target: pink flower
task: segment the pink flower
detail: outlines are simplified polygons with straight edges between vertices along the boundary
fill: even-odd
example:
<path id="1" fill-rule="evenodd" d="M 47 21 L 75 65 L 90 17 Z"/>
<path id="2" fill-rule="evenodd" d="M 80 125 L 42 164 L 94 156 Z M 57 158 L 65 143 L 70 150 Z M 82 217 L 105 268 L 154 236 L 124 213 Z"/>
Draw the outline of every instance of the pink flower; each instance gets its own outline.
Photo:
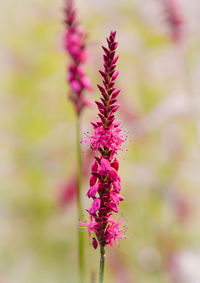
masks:
<path id="1" fill-rule="evenodd" d="M 87 211 L 91 214 L 89 215 L 93 215 L 99 210 L 101 203 L 101 202 L 100 198 L 96 198 L 95 200 L 94 198 L 91 208 Z"/>
<path id="2" fill-rule="evenodd" d="M 117 97 L 121 90 L 115 88 L 115 81 L 119 72 L 115 70 L 117 60 L 119 56 L 115 56 L 115 52 L 117 47 L 117 43 L 115 39 L 116 32 L 112 32 L 107 40 L 108 44 L 108 49 L 103 46 L 104 53 L 104 71 L 99 71 L 103 79 L 103 86 L 97 85 L 102 95 L 101 102 L 95 101 L 99 111 L 98 115 L 100 120 L 95 122 L 91 122 L 94 131 L 85 142 L 89 143 L 91 148 L 96 154 L 95 160 L 92 166 L 90 181 L 90 187 L 86 195 L 93 198 L 91 208 L 87 210 L 90 215 L 91 223 L 95 223 L 94 226 L 89 224 L 82 224 L 84 228 L 88 226 L 89 238 L 93 230 L 96 237 L 94 238 L 92 244 L 96 250 L 98 242 L 102 247 L 108 244 L 113 248 L 113 242 L 118 243 L 118 239 L 124 237 L 123 234 L 124 229 L 120 229 L 120 225 L 124 223 L 113 219 L 113 213 L 118 213 L 119 209 L 119 202 L 125 199 L 118 193 L 121 191 L 121 179 L 118 173 L 119 163 L 116 157 L 119 150 L 123 150 L 122 144 L 125 140 L 120 128 L 121 121 L 115 121 L 115 112 L 119 109 L 119 104 L 117 104 Z"/>
<path id="3" fill-rule="evenodd" d="M 92 175 L 90 178 L 90 186 L 92 186 L 96 183 L 97 179 L 97 176 Z"/>
<path id="4" fill-rule="evenodd" d="M 118 205 L 120 201 L 124 200 L 124 197 L 113 191 L 110 192 L 110 197 L 114 203 Z"/>
<path id="5" fill-rule="evenodd" d="M 74 104 L 76 110 L 78 115 L 80 115 L 82 111 L 85 106 L 90 106 L 91 102 L 83 96 L 86 90 L 91 91 L 92 89 L 90 81 L 86 75 L 83 69 L 83 65 L 87 59 L 87 55 L 85 47 L 86 35 L 86 31 L 80 26 L 76 15 L 76 11 L 72 0 L 65 0 L 66 2 L 65 12 L 66 16 L 65 22 L 66 26 L 66 32 L 64 38 L 64 47 L 66 51 L 69 55 L 71 59 L 68 69 L 68 80 L 70 85 L 71 91 L 70 89 L 69 97 Z"/>
<path id="6" fill-rule="evenodd" d="M 89 197 L 93 197 L 94 198 L 98 190 L 99 186 L 99 184 L 94 184 L 94 185 L 90 187 L 89 191 L 87 193 L 88 198 Z"/>
<path id="7" fill-rule="evenodd" d="M 123 234 L 125 230 L 124 228 L 120 229 L 120 226 L 125 223 L 122 221 L 118 222 L 112 219 L 112 216 L 108 221 L 109 223 L 106 230 L 107 235 L 106 240 L 108 245 L 109 244 L 112 249 L 114 247 L 113 242 L 117 243 L 118 245 L 118 239 L 125 238 L 125 236 Z"/>
<path id="8" fill-rule="evenodd" d="M 70 181 L 65 184 L 62 185 L 58 192 L 58 202 L 61 207 L 63 207 L 70 204 L 72 201 L 72 200 L 76 198 L 77 192 L 77 177 L 75 174 Z"/>
<path id="9" fill-rule="evenodd" d="M 124 136 L 121 132 L 121 129 L 117 128 L 113 123 L 108 129 L 104 129 L 103 125 L 98 125 L 94 130 L 94 134 L 89 137 L 89 140 L 85 140 L 86 143 L 90 143 L 92 148 L 95 152 L 102 149 L 104 147 L 108 147 L 112 149 L 115 153 L 119 150 L 123 150 L 123 147 L 122 149 L 121 144 L 125 141 Z"/>
<path id="10" fill-rule="evenodd" d="M 117 204 L 113 202 L 109 202 L 108 205 L 109 208 L 113 211 L 118 213 L 119 209 L 119 208 Z"/>
<path id="11" fill-rule="evenodd" d="M 103 157 L 101 160 L 100 166 L 99 166 L 98 170 L 98 174 L 103 178 L 109 178 L 112 183 L 114 181 L 117 180 L 118 175 L 116 170 L 111 166 L 109 161 L 105 158 Z"/>
<path id="12" fill-rule="evenodd" d="M 113 162 L 112 161 L 111 165 L 116 171 L 118 171 L 119 167 L 119 163 L 117 159 L 115 158 Z"/>
<path id="13" fill-rule="evenodd" d="M 90 217 L 90 221 L 86 222 L 84 222 L 80 221 L 80 228 L 86 228 L 88 230 L 89 234 L 89 239 L 91 235 L 91 232 L 94 232 L 98 230 L 99 226 L 99 224 L 94 220 L 93 219 L 91 215 Z"/>
<path id="14" fill-rule="evenodd" d="M 97 172 L 98 167 L 98 163 L 97 160 L 95 160 L 92 165 L 92 169 L 91 167 L 92 171 L 93 172 Z"/>
<path id="15" fill-rule="evenodd" d="M 121 190 L 121 181 L 119 180 L 119 176 L 118 174 L 118 179 L 117 180 L 113 182 L 113 187 L 115 191 L 119 193 Z"/>

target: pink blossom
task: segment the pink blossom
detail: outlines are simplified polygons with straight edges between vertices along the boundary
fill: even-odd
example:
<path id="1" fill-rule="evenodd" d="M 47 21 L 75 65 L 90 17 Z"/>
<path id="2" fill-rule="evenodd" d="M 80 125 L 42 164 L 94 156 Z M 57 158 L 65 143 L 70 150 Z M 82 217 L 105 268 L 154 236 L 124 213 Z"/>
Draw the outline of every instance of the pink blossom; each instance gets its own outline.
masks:
<path id="1" fill-rule="evenodd" d="M 89 197 L 93 197 L 94 198 L 98 190 L 99 186 L 99 184 L 94 184 L 94 185 L 90 187 L 89 191 L 87 193 L 88 198 Z"/>
<path id="2" fill-rule="evenodd" d="M 119 176 L 118 174 L 118 179 L 117 180 L 113 182 L 113 187 L 115 191 L 119 193 L 121 190 L 121 181 L 119 180 Z"/>
<path id="3" fill-rule="evenodd" d="M 119 161 L 115 158 L 113 162 L 112 161 L 111 165 L 116 171 L 118 171 L 119 167 Z"/>
<path id="4" fill-rule="evenodd" d="M 66 30 L 64 38 L 64 47 L 67 53 L 69 54 L 71 61 L 68 68 L 68 79 L 71 89 L 69 93 L 69 97 L 74 104 L 77 114 L 80 115 L 82 111 L 85 106 L 90 106 L 91 104 L 89 100 L 84 97 L 84 93 L 86 90 L 91 91 L 92 89 L 91 84 L 89 78 L 85 74 L 83 69 L 83 65 L 87 59 L 86 46 L 85 46 L 87 34 L 85 30 L 80 26 L 76 15 L 76 11 L 72 0 L 65 0 L 66 2 L 65 13 L 66 17 L 65 22 L 66 26 Z"/>
<path id="5" fill-rule="evenodd" d="M 92 216 L 90 216 L 90 220 L 88 222 L 84 222 L 80 221 L 80 228 L 84 228 L 88 230 L 89 234 L 89 239 L 91 236 L 91 232 L 95 232 L 97 231 L 99 227 L 99 223 L 98 223 L 94 220 L 93 220 Z"/>
<path id="6" fill-rule="evenodd" d="M 119 56 L 115 56 L 115 52 L 117 47 L 117 43 L 115 39 L 116 32 L 111 32 L 109 38 L 107 38 L 108 48 L 102 47 L 105 53 L 104 56 L 104 71 L 99 71 L 103 79 L 103 86 L 97 84 L 102 96 L 100 101 L 95 101 L 99 111 L 98 115 L 101 120 L 94 122 L 92 120 L 93 131 L 85 142 L 89 143 L 92 150 L 96 153 L 95 160 L 92 166 L 90 181 L 90 187 L 86 195 L 93 198 L 91 208 L 87 210 L 90 215 L 90 223 L 97 223 L 91 226 L 89 223 L 81 224 L 85 227 L 88 227 L 89 237 L 93 231 L 96 236 L 92 243 L 94 248 L 97 249 L 97 240 L 102 247 L 108 244 L 113 248 L 113 242 L 118 243 L 118 239 L 124 237 L 123 235 L 124 229 L 120 228 L 123 222 L 113 219 L 113 213 L 118 213 L 120 201 L 124 200 L 124 197 L 118 194 L 121 190 L 121 179 L 118 173 L 119 163 L 116 157 L 119 150 L 123 150 L 122 143 L 126 140 L 119 126 L 121 125 L 121 121 L 115 121 L 115 112 L 119 109 L 119 104 L 117 104 L 117 97 L 121 90 L 115 88 L 115 81 L 119 72 L 115 70 L 117 59 L 118 61 Z"/>
<path id="7" fill-rule="evenodd" d="M 106 230 L 107 237 L 106 238 L 106 243 L 110 245 L 111 249 L 112 248 L 114 247 L 113 242 L 117 243 L 118 245 L 118 239 L 125 238 L 125 236 L 123 234 L 125 230 L 124 228 L 120 229 L 120 226 L 124 224 L 124 222 L 122 221 L 116 222 L 118 221 L 113 220 L 112 217 L 108 220 L 108 224 L 109 223 Z"/>
<path id="8" fill-rule="evenodd" d="M 100 166 L 99 166 L 98 170 L 98 174 L 103 178 L 109 178 L 111 181 L 112 182 L 116 180 L 117 180 L 118 175 L 116 170 L 111 166 L 109 161 L 105 158 L 103 157 L 101 160 Z"/>
<path id="9" fill-rule="evenodd" d="M 95 160 L 92 165 L 92 169 L 91 167 L 92 171 L 93 172 L 97 172 L 98 167 L 98 163 L 97 160 Z"/>
<path id="10" fill-rule="evenodd" d="M 120 201 L 124 200 L 124 197 L 113 191 L 110 192 L 110 197 L 114 203 L 118 205 Z"/>
<path id="11" fill-rule="evenodd" d="M 87 211 L 91 214 L 89 215 L 93 215 L 99 210 L 101 203 L 101 202 L 100 198 L 96 198 L 95 200 L 94 198 L 91 208 Z"/>
<path id="12" fill-rule="evenodd" d="M 77 176 L 75 175 L 67 184 L 63 184 L 59 189 L 58 194 L 58 203 L 59 203 L 61 207 L 63 207 L 69 204 L 72 200 L 76 198 L 77 192 Z"/>
<path id="13" fill-rule="evenodd" d="M 97 176 L 92 175 L 90 178 L 90 186 L 92 186 L 96 183 L 97 179 Z"/>
<path id="14" fill-rule="evenodd" d="M 123 147 L 122 149 L 121 145 L 125 140 L 125 136 L 121 133 L 121 129 L 120 129 L 113 124 L 108 128 L 106 129 L 105 130 L 103 125 L 98 125 L 94 130 L 94 134 L 89 136 L 89 138 L 88 140 L 84 140 L 84 142 L 92 144 L 91 145 L 92 149 L 96 152 L 104 147 L 108 147 L 112 149 L 115 153 L 119 150 L 123 150 Z"/>
<path id="15" fill-rule="evenodd" d="M 113 202 L 109 202 L 108 205 L 109 208 L 113 211 L 118 213 L 119 209 L 119 208 L 117 204 Z"/>

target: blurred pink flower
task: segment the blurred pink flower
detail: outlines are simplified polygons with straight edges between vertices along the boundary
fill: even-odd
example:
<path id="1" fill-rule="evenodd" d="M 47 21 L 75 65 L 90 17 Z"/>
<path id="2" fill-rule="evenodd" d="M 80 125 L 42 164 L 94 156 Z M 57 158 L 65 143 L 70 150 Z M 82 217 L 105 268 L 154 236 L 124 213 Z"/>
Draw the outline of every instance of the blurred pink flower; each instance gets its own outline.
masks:
<path id="1" fill-rule="evenodd" d="M 72 178 L 71 178 L 67 184 L 62 185 L 58 192 L 58 197 L 57 197 L 59 205 L 62 207 L 63 207 L 70 203 L 74 200 L 75 200 L 77 193 L 77 179 L 76 175 Z"/>
<path id="2" fill-rule="evenodd" d="M 77 17 L 75 8 L 72 0 L 66 0 L 65 13 L 66 18 L 65 21 L 66 27 L 66 31 L 64 39 L 64 45 L 65 49 L 70 56 L 71 57 L 71 61 L 68 68 L 68 80 L 70 85 L 71 91 L 70 89 L 69 97 L 73 102 L 78 115 L 80 115 L 82 111 L 85 106 L 91 106 L 91 102 L 84 97 L 84 93 L 86 90 L 91 91 L 92 89 L 91 84 L 89 78 L 85 74 L 83 69 L 83 65 L 87 59 L 87 55 L 85 45 L 86 38 L 87 34 L 85 30 L 79 24 Z"/>
<path id="3" fill-rule="evenodd" d="M 170 31 L 171 39 L 176 42 L 180 42 L 182 39 L 184 34 L 185 28 L 184 26 L 185 22 L 184 18 L 181 12 L 178 0 L 164 0 L 164 7 L 166 15 L 166 19 L 169 25 L 170 29 Z"/>
<path id="4" fill-rule="evenodd" d="M 76 198 L 77 192 L 77 176 L 78 175 L 74 174 L 66 181 L 62 185 L 58 187 L 57 196 L 57 201 L 60 207 L 65 207 L 74 202 Z M 87 150 L 84 157 L 85 157 L 83 160 L 83 178 L 85 178 L 88 176 L 89 172 L 89 166 L 93 157 L 93 153 L 91 150 Z"/>

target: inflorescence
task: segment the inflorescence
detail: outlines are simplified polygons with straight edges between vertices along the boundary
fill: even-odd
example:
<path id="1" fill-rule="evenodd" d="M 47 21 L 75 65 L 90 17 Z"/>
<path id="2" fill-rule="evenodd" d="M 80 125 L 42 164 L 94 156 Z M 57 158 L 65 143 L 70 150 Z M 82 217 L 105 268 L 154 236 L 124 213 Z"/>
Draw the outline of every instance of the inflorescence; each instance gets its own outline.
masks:
<path id="1" fill-rule="evenodd" d="M 87 99 L 86 99 L 84 95 L 84 91 L 87 90 L 91 91 L 92 89 L 90 81 L 86 75 L 83 69 L 83 65 L 87 59 L 86 47 L 85 45 L 87 33 L 79 24 L 77 17 L 75 8 L 72 0 L 66 0 L 66 6 L 64 10 L 65 12 L 65 19 L 66 31 L 64 41 L 64 47 L 70 56 L 71 57 L 71 61 L 68 68 L 68 79 L 70 86 L 70 90 L 69 97 L 73 102 L 78 115 L 80 114 L 85 106 L 90 106 L 91 102 Z"/>
<path id="2" fill-rule="evenodd" d="M 121 121 L 115 121 L 115 113 L 119 107 L 117 103 L 117 97 L 121 90 L 115 88 L 115 81 L 119 73 L 116 69 L 116 63 L 119 57 L 115 55 L 118 44 L 115 40 L 116 32 L 111 32 L 109 38 L 107 38 L 108 48 L 102 46 L 105 54 L 103 55 L 104 61 L 104 71 L 99 71 L 103 79 L 103 86 L 97 85 L 101 93 L 101 101 L 96 101 L 97 106 L 99 111 L 98 115 L 100 120 L 96 122 L 91 122 L 94 131 L 85 142 L 89 143 L 91 148 L 96 154 L 95 160 L 92 165 L 90 181 L 90 187 L 87 193 L 88 197 L 93 199 L 91 207 L 86 211 L 90 214 L 90 219 L 87 223 L 83 222 L 80 222 L 80 227 L 88 229 L 89 237 L 93 231 L 95 235 L 92 242 L 94 248 L 97 249 L 98 243 L 102 246 L 109 245 L 113 247 L 113 241 L 118 243 L 118 239 L 124 237 L 123 233 L 125 229 L 122 226 L 124 222 L 119 220 L 119 218 L 114 219 L 113 214 L 119 212 L 119 202 L 125 199 L 120 195 L 121 187 L 121 179 L 118 173 L 119 163 L 116 157 L 119 150 L 122 150 L 122 144 L 125 140 L 125 137 L 122 133 L 120 127 Z"/>

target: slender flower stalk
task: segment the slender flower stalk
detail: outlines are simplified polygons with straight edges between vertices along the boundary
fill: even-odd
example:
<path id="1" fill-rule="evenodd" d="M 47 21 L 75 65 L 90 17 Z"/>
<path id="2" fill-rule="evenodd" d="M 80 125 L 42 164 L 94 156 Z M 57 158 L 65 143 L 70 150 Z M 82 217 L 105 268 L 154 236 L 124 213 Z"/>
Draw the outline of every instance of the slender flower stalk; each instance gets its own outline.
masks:
<path id="1" fill-rule="evenodd" d="M 83 108 L 91 104 L 90 101 L 85 98 L 84 94 L 86 90 L 92 91 L 90 82 L 85 73 L 83 69 L 83 66 L 87 59 L 87 54 L 85 49 L 86 33 L 84 29 L 80 26 L 76 15 L 76 11 L 72 0 L 65 0 L 65 19 L 66 31 L 64 41 L 64 46 L 66 51 L 69 55 L 71 59 L 68 68 L 68 79 L 70 87 L 69 98 L 73 102 L 75 109 L 77 121 L 76 126 L 76 136 L 77 158 L 77 197 L 78 217 L 80 221 L 82 214 L 81 188 L 82 182 L 82 159 L 81 155 L 80 132 L 80 124 L 81 120 L 80 118 Z M 79 232 L 78 235 L 79 264 L 80 278 L 80 282 L 84 282 L 84 235 Z"/>
<path id="2" fill-rule="evenodd" d="M 119 56 L 114 55 L 118 44 L 115 40 L 116 32 L 111 32 L 109 38 L 107 38 L 108 48 L 102 46 L 105 54 L 103 55 L 104 61 L 104 71 L 99 71 L 103 79 L 103 85 L 97 85 L 101 93 L 101 101 L 96 101 L 97 106 L 99 111 L 98 115 L 100 120 L 96 122 L 91 122 L 93 129 L 93 134 L 89 134 L 89 139 L 85 141 L 90 144 L 91 149 L 95 152 L 96 156 L 91 168 L 90 187 L 87 193 L 88 197 L 93 199 L 92 205 L 87 211 L 90 216 L 90 220 L 86 223 L 81 221 L 80 226 L 87 229 L 91 238 L 91 232 L 94 232 L 94 236 L 92 240 L 92 244 L 95 249 L 100 245 L 100 259 L 99 282 L 102 283 L 103 279 L 105 258 L 105 246 L 109 244 L 113 249 L 114 245 L 114 242 L 118 243 L 118 239 L 125 237 L 123 233 L 125 229 L 120 225 L 123 225 L 123 221 L 119 221 L 119 218 L 114 219 L 112 214 L 119 212 L 119 202 L 125 199 L 120 195 L 121 187 L 121 180 L 118 173 L 119 163 L 116 157 L 119 150 L 123 150 L 121 145 L 126 140 L 119 127 L 122 121 L 115 121 L 115 113 L 119 107 L 117 103 L 117 97 L 121 90 L 115 88 L 115 81 L 119 72 L 115 70 L 117 61 Z"/>

